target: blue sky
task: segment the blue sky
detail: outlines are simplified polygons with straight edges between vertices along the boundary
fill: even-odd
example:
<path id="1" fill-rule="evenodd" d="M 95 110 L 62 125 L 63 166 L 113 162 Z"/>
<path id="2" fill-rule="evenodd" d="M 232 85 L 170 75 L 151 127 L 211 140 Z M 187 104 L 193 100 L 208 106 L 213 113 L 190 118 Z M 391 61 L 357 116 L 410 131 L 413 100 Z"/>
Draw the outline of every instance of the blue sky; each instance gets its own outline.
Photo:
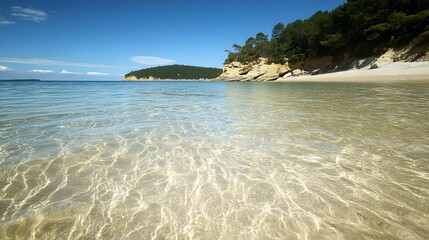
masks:
<path id="1" fill-rule="evenodd" d="M 305 19 L 318 10 L 331 10 L 347 0 L 303 0 L 299 1 L 279 0 L 180 0 L 105 0 L 101 1 L 81 0 L 7 0 L 0 2 L 0 79 L 35 78 L 46 80 L 119 80 L 126 73 L 132 70 L 168 64 L 180 64 L 213 67 L 221 67 L 226 56 L 225 49 L 231 49 L 233 44 L 241 44 L 249 37 L 259 32 L 263 32 L 269 35 L 274 25 L 280 22 L 287 24 L 297 19 Z"/>

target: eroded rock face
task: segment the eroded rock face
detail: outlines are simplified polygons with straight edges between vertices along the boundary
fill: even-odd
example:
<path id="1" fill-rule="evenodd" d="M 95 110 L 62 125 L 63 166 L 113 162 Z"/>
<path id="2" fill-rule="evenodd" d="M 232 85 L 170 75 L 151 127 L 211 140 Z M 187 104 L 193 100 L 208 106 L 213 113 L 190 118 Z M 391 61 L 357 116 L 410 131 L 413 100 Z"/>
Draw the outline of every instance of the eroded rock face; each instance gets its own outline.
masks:
<path id="1" fill-rule="evenodd" d="M 144 78 L 137 78 L 137 77 L 133 75 L 134 76 L 124 77 L 123 80 L 126 81 L 148 81 L 161 80 L 160 78 L 156 78 L 151 76 Z"/>
<path id="2" fill-rule="evenodd" d="M 132 75 L 133 76 L 125 77 L 124 76 L 123 80 L 128 81 L 135 81 L 139 80 L 137 77 Z"/>
<path id="3" fill-rule="evenodd" d="M 275 80 L 281 77 L 291 71 L 287 63 L 285 64 L 268 64 L 267 58 L 261 58 L 257 61 L 246 64 L 244 64 L 237 62 L 233 62 L 224 66 L 224 70 L 222 75 L 217 79 L 227 81 L 257 81 L 255 82 L 271 81 Z"/>
<path id="4" fill-rule="evenodd" d="M 224 66 L 224 70 L 221 76 L 216 79 L 223 81 L 251 81 L 255 82 L 272 81 L 281 78 L 287 78 L 310 74 L 314 75 L 332 72 L 354 69 L 359 69 L 366 70 L 379 68 L 397 61 L 411 62 L 418 61 L 429 61 L 429 31 L 426 31 L 412 41 L 406 46 L 396 49 L 389 49 L 383 54 L 379 54 L 361 59 L 357 59 L 353 58 L 350 52 L 345 52 L 343 57 L 339 59 L 329 55 L 313 57 L 297 62 L 282 64 L 269 64 L 267 58 L 261 58 L 253 62 L 245 64 L 238 62 L 233 62 Z"/>
<path id="5" fill-rule="evenodd" d="M 292 71 L 292 75 L 294 76 L 298 76 L 303 75 L 303 71 L 299 69 L 296 69 Z"/>
<path id="6" fill-rule="evenodd" d="M 394 62 L 395 57 L 396 59 L 396 53 L 392 50 L 394 49 L 389 49 L 386 53 L 382 54 L 370 67 L 370 69 L 380 68 L 381 67 Z"/>
<path id="7" fill-rule="evenodd" d="M 292 72 L 289 72 L 287 73 L 281 78 L 285 79 L 291 77 L 292 77 Z"/>
<path id="8" fill-rule="evenodd" d="M 340 62 L 339 65 L 335 64 L 332 57 L 328 56 L 308 59 L 300 62 L 282 64 L 269 64 L 266 58 L 261 58 L 257 61 L 251 63 L 245 64 L 238 62 L 233 62 L 224 66 L 224 70 L 222 75 L 217 79 L 224 81 L 246 81 L 259 82 L 272 81 L 281 78 L 288 78 L 311 74 L 311 75 L 329 72 L 342 71 L 352 69 L 374 69 L 382 67 L 396 61 L 402 61 L 404 58 L 400 56 L 405 54 L 397 50 L 390 49 L 382 55 L 377 55 L 362 59 L 358 59 L 351 61 L 345 61 L 342 66 Z"/>

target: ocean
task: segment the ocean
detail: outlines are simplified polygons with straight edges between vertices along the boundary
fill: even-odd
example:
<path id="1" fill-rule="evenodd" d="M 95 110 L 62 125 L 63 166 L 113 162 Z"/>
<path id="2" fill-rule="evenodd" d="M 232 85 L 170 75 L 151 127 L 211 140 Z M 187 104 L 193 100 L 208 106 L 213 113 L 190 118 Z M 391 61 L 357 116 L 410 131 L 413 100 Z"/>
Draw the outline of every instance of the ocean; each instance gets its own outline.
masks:
<path id="1" fill-rule="evenodd" d="M 374 83 L 241 83 L 207 82 L 0 82 L 0 239 L 336 239 L 429 239 L 429 83 L 378 84 Z"/>

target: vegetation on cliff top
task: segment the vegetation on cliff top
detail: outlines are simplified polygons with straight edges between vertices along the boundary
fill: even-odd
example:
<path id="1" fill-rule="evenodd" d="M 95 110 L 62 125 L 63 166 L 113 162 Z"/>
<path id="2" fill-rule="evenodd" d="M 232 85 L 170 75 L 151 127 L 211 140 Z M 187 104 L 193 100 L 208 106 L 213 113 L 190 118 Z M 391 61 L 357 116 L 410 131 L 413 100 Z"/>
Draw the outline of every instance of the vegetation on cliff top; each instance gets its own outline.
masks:
<path id="1" fill-rule="evenodd" d="M 328 54 L 342 56 L 346 53 L 354 57 L 365 57 L 383 52 L 388 48 L 397 46 L 405 43 L 424 31 L 429 30 L 429 0 L 349 0 L 330 12 L 324 11 L 319 11 L 306 20 L 298 20 L 285 26 L 282 22 L 274 26 L 270 39 L 263 33 L 259 33 L 254 37 L 248 38 L 244 45 L 233 44 L 234 51 L 228 51 L 228 57 L 225 61 L 226 64 L 235 61 L 244 63 L 254 61 L 261 57 L 268 58 L 270 62 L 281 63 L 287 59 L 292 62 L 303 60 L 309 57 Z"/>
<path id="2" fill-rule="evenodd" d="M 164 66 L 155 67 L 133 71 L 125 75 L 126 79 L 128 77 L 134 76 L 139 79 L 146 79 L 151 77 L 155 79 L 210 79 L 218 77 L 222 73 L 222 69 L 217 68 L 199 67 L 195 66 L 177 65 L 170 65 Z"/>

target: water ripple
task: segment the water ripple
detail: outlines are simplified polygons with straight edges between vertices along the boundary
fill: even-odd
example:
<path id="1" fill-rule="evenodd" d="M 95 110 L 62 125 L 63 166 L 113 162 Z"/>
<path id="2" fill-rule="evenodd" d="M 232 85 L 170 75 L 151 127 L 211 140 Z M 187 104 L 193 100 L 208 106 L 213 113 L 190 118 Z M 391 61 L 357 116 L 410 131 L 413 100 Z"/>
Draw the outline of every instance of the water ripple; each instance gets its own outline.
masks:
<path id="1" fill-rule="evenodd" d="M 2 113 L 0 119 L 0 239 L 7 239 L 299 239 L 429 239 L 429 202 L 429 138 L 427 117 L 429 113 L 429 85 L 325 84 L 258 84 L 173 82 L 175 83 L 39 83 L 25 84 L 1 83 Z"/>

